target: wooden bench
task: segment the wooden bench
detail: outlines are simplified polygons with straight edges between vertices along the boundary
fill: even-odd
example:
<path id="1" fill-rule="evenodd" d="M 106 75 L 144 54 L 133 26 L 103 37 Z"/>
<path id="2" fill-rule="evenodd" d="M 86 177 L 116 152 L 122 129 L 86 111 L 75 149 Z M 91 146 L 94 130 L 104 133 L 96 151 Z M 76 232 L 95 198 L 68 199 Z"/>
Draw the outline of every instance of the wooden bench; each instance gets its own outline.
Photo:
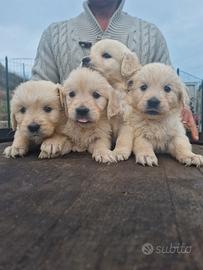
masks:
<path id="1" fill-rule="evenodd" d="M 7 270 L 84 270 L 142 270 L 146 269 L 163 270 L 181 270 L 185 269 L 194 270 L 203 269 L 203 168 L 189 167 L 183 166 L 167 155 L 159 155 L 159 167 L 150 168 L 136 165 L 133 157 L 127 161 L 111 165 L 96 164 L 87 153 L 72 153 L 63 158 L 48 160 L 37 160 L 37 154 L 34 153 L 24 158 L 16 159 L 5 159 L 1 154 L 0 162 L 0 270 Z M 203 154 L 203 146 L 194 146 L 195 152 Z M 1 153 L 9 143 L 1 143 L 0 148 Z"/>

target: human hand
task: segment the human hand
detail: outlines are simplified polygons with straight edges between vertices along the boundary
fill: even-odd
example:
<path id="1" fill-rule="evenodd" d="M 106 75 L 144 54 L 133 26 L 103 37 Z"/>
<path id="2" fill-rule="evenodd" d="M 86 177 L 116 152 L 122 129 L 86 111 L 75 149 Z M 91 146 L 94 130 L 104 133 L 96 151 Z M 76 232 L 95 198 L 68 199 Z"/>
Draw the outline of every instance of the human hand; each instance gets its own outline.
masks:
<path id="1" fill-rule="evenodd" d="M 191 131 L 192 139 L 196 141 L 199 140 L 199 135 L 197 127 L 191 111 L 189 108 L 184 107 L 182 110 L 181 115 L 182 113 L 182 121 L 186 129 L 189 129 L 187 130 Z"/>

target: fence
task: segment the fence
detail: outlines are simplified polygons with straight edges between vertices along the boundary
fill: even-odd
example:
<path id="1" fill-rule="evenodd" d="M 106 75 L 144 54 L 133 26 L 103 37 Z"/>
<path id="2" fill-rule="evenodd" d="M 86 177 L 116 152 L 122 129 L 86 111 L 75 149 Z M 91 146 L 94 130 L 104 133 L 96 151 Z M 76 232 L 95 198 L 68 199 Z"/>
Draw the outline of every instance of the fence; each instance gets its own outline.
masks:
<path id="1" fill-rule="evenodd" d="M 11 128 L 10 117 L 10 99 L 12 95 L 12 91 L 22 82 L 29 80 L 31 77 L 31 70 L 33 63 L 33 58 L 15 58 L 9 59 L 7 58 L 0 60 L 0 128 Z M 202 133 L 203 123 L 203 81 L 199 78 L 193 75 L 179 69 L 177 69 L 178 76 L 179 75 L 187 86 L 190 97 L 190 106 L 199 129 Z"/>
<path id="2" fill-rule="evenodd" d="M 12 91 L 22 82 L 29 80 L 31 76 L 31 70 L 33 63 L 33 59 L 29 58 L 16 58 L 8 59 L 7 57 L 4 59 L 0 59 L 0 128 L 9 128 L 11 127 L 10 118 L 10 99 L 12 95 Z"/>

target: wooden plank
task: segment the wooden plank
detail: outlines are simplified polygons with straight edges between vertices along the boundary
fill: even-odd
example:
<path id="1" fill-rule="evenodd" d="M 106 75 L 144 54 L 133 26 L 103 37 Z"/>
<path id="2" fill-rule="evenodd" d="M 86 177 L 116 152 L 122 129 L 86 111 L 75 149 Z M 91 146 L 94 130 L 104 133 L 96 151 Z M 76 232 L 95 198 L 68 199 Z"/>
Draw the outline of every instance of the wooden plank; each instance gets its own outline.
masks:
<path id="1" fill-rule="evenodd" d="M 57 160 L 43 161 L 37 160 L 36 155 L 20 159 L 6 159 L 2 158 L 0 162 L 1 171 L 0 200 L 0 228 L 1 234 L 0 238 L 1 244 L 0 257 L 5 270 L 7 265 L 12 266 L 26 251 L 42 235 L 58 221 L 64 210 L 68 208 L 77 197 L 80 190 L 81 182 L 85 180 L 79 174 L 80 166 L 75 165 L 76 169 L 75 173 L 69 172 L 68 177 L 70 181 L 66 181 L 65 173 L 70 170 L 72 164 L 63 161 L 63 159 Z M 79 159 L 76 156 L 75 160 Z"/>
<path id="2" fill-rule="evenodd" d="M 174 211 L 175 215 L 177 228 L 180 236 L 181 243 L 186 246 L 191 247 L 191 253 L 186 255 L 185 256 L 185 261 L 192 261 L 193 265 L 192 269 L 202 269 L 203 263 L 202 256 L 203 258 L 203 248 L 202 244 L 203 240 L 203 195 L 203 178 L 202 169 L 198 168 L 179 167 L 179 172 L 174 173 L 174 163 L 168 159 L 164 159 L 164 165 L 166 173 L 166 181 L 168 185 L 169 191 L 171 195 L 171 200 L 174 207 Z M 195 153 L 203 154 L 203 147 L 195 145 L 193 148 Z"/>
<path id="3" fill-rule="evenodd" d="M 159 254 L 155 252 L 150 255 L 145 255 L 142 251 L 142 244 L 151 243 L 155 249 L 159 246 L 166 247 L 173 244 L 188 240 L 196 252 L 203 239 L 203 234 L 201 229 L 202 191 L 200 187 L 203 176 L 201 170 L 196 168 L 186 168 L 164 154 L 159 157 L 160 163 L 159 168 L 150 168 L 136 165 L 133 158 L 125 162 L 111 165 L 104 165 L 95 163 L 88 154 L 75 153 L 55 160 L 37 160 L 36 153 L 23 159 L 10 160 L 0 157 L 0 250 L 0 269 L 29 269 L 70 270 L 80 269 L 131 270 L 144 269 L 195 269 L 201 269 L 202 262 L 199 254 Z M 0 144 L 0 152 L 6 145 Z M 197 147 L 197 152 L 202 151 L 201 147 Z"/>

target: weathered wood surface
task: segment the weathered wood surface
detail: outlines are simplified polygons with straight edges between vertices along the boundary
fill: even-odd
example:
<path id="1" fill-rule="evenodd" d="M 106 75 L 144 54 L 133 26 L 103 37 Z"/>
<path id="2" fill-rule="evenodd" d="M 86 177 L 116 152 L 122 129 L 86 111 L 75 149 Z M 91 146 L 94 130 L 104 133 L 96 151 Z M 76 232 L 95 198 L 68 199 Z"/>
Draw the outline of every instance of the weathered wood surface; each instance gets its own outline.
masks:
<path id="1" fill-rule="evenodd" d="M 74 153 L 63 158 L 42 161 L 37 159 L 37 155 L 33 154 L 22 159 L 5 159 L 1 154 L 0 161 L 0 270 L 7 270 L 91 270 L 142 270 L 146 269 L 163 270 L 203 270 L 203 168 L 188 168 L 181 165 L 167 155 L 159 156 L 159 167 L 150 168 L 136 165 L 133 158 L 127 161 L 112 165 L 102 165 L 92 161 L 90 155 Z M 158 254 L 158 246 L 165 248 L 177 245 L 191 246 L 191 252 L 187 254 Z M 155 250 L 151 255 L 146 255 L 141 251 L 144 243 L 151 243 Z M 195 152 L 203 154 L 203 146 L 195 146 Z M 8 144 L 0 144 L 0 152 L 4 147 Z"/>

